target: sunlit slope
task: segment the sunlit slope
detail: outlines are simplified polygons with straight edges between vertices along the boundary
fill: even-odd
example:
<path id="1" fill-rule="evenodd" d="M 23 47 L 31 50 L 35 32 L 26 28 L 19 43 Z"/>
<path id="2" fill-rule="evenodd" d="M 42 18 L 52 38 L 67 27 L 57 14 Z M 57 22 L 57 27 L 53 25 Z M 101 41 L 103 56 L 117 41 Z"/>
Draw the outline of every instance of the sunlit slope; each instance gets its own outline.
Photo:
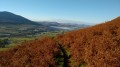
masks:
<path id="1" fill-rule="evenodd" d="M 69 32 L 64 35 L 62 35 L 58 36 L 58 40 L 60 44 L 64 46 L 69 52 L 71 57 L 69 60 L 71 61 L 71 65 L 76 67 L 84 65 L 84 66 L 89 67 L 120 67 L 120 17 L 117 18 L 111 21 L 101 24 L 91 27 L 75 31 Z"/>

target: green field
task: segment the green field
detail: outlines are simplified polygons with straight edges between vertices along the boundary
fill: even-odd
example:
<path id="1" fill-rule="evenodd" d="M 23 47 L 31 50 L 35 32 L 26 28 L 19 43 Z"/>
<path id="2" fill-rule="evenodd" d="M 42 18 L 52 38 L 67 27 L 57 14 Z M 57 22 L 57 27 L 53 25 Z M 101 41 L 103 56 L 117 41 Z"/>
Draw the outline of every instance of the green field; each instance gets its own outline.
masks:
<path id="1" fill-rule="evenodd" d="M 11 43 L 4 46 L 6 47 L 2 48 L 4 47 L 0 48 L 0 51 L 4 51 L 9 49 L 10 48 L 14 47 L 21 44 L 22 42 L 32 40 L 39 38 L 46 37 L 46 36 L 51 37 L 55 37 L 57 35 L 65 33 L 62 31 L 53 31 L 49 32 L 43 32 L 39 34 L 29 37 L 2 37 L 0 38 L 1 40 L 8 39 Z"/>

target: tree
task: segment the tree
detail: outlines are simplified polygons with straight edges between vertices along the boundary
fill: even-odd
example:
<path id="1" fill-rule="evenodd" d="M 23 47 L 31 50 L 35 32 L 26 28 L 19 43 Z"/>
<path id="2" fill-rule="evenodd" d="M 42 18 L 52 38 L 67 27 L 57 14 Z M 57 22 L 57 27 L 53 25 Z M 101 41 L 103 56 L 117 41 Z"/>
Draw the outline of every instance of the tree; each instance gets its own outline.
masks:
<path id="1" fill-rule="evenodd" d="M 4 48 L 6 44 L 7 46 L 9 44 L 9 40 L 7 39 L 0 39 L 0 48 Z"/>

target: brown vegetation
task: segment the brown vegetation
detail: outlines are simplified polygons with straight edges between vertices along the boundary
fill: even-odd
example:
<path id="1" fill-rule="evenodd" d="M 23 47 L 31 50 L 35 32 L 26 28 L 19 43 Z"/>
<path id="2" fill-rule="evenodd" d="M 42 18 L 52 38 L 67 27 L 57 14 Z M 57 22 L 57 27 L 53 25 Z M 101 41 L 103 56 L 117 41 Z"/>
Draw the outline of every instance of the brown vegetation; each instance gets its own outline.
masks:
<path id="1" fill-rule="evenodd" d="M 88 28 L 75 31 L 69 32 L 62 36 L 58 36 L 58 39 L 61 44 L 65 47 L 69 49 L 71 54 L 71 65 L 74 67 L 74 66 L 77 67 L 83 64 L 85 64 L 86 67 L 120 67 L 120 17 L 118 17 L 118 18 L 103 24 L 101 24 Z"/>
<path id="2" fill-rule="evenodd" d="M 37 40 L 37 39 L 33 41 L 29 42 L 26 42 L 22 44 L 23 45 L 17 47 L 13 49 L 9 52 L 4 53 L 6 52 L 4 52 L 0 54 L 0 62 L 1 66 L 5 67 L 4 66 L 8 67 L 6 66 L 10 67 L 8 66 L 13 67 L 55 67 L 57 66 L 57 62 L 55 58 L 56 58 L 57 54 L 59 54 L 60 51 L 58 45 L 56 45 L 56 42 L 52 39 L 47 37 L 42 39 L 38 40 L 40 39 Z M 11 54 L 12 53 L 14 54 Z"/>
<path id="3" fill-rule="evenodd" d="M 58 67 L 58 63 L 56 59 L 56 56 L 60 55 L 61 51 L 61 50 L 60 46 L 64 47 L 66 51 L 70 51 L 69 61 L 70 61 L 69 63 L 71 67 L 79 67 L 83 66 L 90 67 L 120 67 L 120 17 L 117 18 L 111 21 L 101 24 L 91 27 L 79 30 L 66 33 L 67 34 L 56 36 L 58 37 L 54 39 L 47 37 L 42 39 L 38 39 L 30 42 L 27 42 L 23 43 L 23 45 L 16 47 L 10 51 L 0 52 L 0 65 L 4 67 Z"/>

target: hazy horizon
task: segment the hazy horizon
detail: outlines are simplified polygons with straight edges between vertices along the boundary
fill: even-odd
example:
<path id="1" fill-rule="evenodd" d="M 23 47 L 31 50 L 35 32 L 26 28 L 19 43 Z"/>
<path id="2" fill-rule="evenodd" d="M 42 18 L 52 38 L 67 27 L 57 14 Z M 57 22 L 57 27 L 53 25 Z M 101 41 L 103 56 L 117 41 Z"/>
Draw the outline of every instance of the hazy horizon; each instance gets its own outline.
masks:
<path id="1" fill-rule="evenodd" d="M 8 11 L 14 13 L 18 15 L 20 15 L 33 21 L 58 21 L 62 20 L 75 21 L 75 23 L 79 22 L 90 23 L 96 24 L 101 23 L 107 21 L 108 21 L 117 17 L 120 16 L 120 7 L 119 9 L 120 3 L 119 5 L 120 1 L 120 0 L 90 0 L 92 1 L 86 0 L 38 0 L 40 1 L 36 0 L 10 0 L 12 1 L 5 0 L 1 0 L 0 3 L 0 11 Z"/>

